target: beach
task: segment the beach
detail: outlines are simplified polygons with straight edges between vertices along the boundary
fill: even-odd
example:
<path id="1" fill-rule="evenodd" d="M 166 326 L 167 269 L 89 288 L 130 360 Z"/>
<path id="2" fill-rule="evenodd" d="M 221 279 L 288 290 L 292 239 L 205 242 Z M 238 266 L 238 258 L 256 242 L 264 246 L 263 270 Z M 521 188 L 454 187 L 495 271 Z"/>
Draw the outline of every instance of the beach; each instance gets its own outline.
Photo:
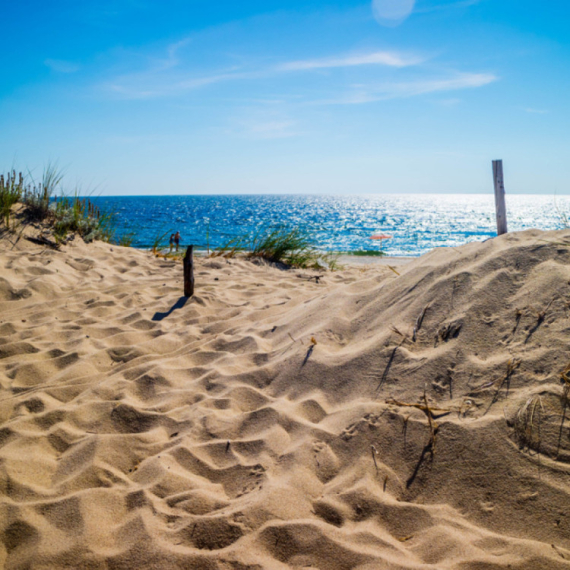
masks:
<path id="1" fill-rule="evenodd" d="M 343 258 L 341 271 L 287 270 L 241 258 L 195 258 L 195 296 L 184 299 L 181 262 L 98 241 L 86 245 L 79 237 L 57 250 L 4 234 L 0 247 L 0 566 L 9 570 L 32 568 L 262 570 L 315 567 L 324 570 L 489 570 L 494 569 L 553 570 L 570 568 L 570 356 L 570 230 L 546 232 L 529 230 L 452 248 L 438 248 L 416 259 Z"/>

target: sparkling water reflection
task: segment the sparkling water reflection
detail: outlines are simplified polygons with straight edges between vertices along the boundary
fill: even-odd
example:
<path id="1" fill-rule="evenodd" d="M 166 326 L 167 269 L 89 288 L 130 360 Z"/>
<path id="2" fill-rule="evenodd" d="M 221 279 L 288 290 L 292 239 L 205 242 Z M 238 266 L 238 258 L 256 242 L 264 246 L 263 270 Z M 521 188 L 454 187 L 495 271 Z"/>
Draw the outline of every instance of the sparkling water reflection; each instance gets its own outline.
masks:
<path id="1" fill-rule="evenodd" d="M 252 234 L 264 228 L 282 225 L 304 228 L 310 232 L 319 248 L 325 250 L 346 251 L 378 249 L 379 245 L 367 239 L 375 233 L 385 233 L 394 237 L 384 242 L 383 249 L 388 255 L 417 256 L 435 247 L 452 247 L 476 240 L 480 241 L 496 235 L 493 195 L 378 195 L 370 196 L 272 195 L 176 196 L 120 197 L 99 197 L 94 199 L 104 210 L 114 210 L 118 223 L 117 237 L 135 232 L 133 246 L 143 248 L 151 246 L 157 236 L 179 230 L 184 244 L 193 243 L 203 247 L 215 248 L 224 245 L 231 239 L 247 233 Z M 532 228 L 547 229 L 559 229 L 563 227 L 562 214 L 570 211 L 570 197 L 511 195 L 507 197 L 509 232 Z"/>

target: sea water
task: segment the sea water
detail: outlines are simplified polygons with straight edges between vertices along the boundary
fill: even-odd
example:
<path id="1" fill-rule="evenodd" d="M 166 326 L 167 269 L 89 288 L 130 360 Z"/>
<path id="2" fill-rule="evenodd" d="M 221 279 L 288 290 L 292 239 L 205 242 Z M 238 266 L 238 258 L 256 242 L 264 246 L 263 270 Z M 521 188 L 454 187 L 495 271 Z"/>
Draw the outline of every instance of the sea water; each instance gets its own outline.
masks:
<path id="1" fill-rule="evenodd" d="M 282 226 L 303 229 L 309 233 L 318 249 L 343 252 L 381 249 L 390 256 L 418 256 L 436 247 L 454 247 L 473 241 L 481 241 L 496 236 L 494 194 L 470 195 L 405 194 L 399 195 L 336 196 L 328 195 L 196 195 L 162 196 L 100 197 L 92 198 L 102 210 L 115 212 L 117 227 L 116 239 L 127 234 L 134 234 L 133 247 L 150 248 L 158 237 L 163 236 L 162 243 L 167 245 L 170 234 L 179 231 L 182 245 L 193 244 L 201 249 L 222 247 L 235 238 Z M 509 232 L 533 228 L 545 230 L 564 228 L 566 212 L 570 217 L 570 196 L 507 195 L 507 212 Z M 379 233 L 393 236 L 381 243 L 368 238 Z"/>

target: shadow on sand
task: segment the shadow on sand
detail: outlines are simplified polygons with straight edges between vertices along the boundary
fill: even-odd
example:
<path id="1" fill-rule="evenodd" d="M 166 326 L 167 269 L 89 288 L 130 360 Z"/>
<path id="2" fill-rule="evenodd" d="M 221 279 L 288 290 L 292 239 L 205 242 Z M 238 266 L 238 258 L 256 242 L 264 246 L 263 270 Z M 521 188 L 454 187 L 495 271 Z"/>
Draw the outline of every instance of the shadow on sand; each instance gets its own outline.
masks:
<path id="1" fill-rule="evenodd" d="M 190 297 L 182 296 L 176 302 L 168 311 L 163 313 L 157 312 L 152 316 L 152 321 L 161 321 L 171 315 L 175 310 L 180 309 L 184 307 L 189 298 Z"/>

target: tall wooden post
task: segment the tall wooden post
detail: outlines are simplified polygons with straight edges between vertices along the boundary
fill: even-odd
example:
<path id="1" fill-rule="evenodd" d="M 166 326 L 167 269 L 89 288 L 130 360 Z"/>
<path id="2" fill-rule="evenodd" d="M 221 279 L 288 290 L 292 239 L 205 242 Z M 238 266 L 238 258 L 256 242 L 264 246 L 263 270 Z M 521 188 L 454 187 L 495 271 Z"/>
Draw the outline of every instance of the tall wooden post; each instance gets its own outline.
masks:
<path id="1" fill-rule="evenodd" d="M 497 235 L 501 235 L 507 233 L 507 220 L 505 198 L 505 193 L 503 173 L 503 167 L 502 160 L 494 160 L 493 163 L 494 191 L 495 195 L 496 215 L 497 225 Z"/>
<path id="2" fill-rule="evenodd" d="M 188 245 L 185 256 L 183 261 L 184 279 L 184 297 L 192 297 L 194 293 L 193 255 L 193 245 Z"/>

